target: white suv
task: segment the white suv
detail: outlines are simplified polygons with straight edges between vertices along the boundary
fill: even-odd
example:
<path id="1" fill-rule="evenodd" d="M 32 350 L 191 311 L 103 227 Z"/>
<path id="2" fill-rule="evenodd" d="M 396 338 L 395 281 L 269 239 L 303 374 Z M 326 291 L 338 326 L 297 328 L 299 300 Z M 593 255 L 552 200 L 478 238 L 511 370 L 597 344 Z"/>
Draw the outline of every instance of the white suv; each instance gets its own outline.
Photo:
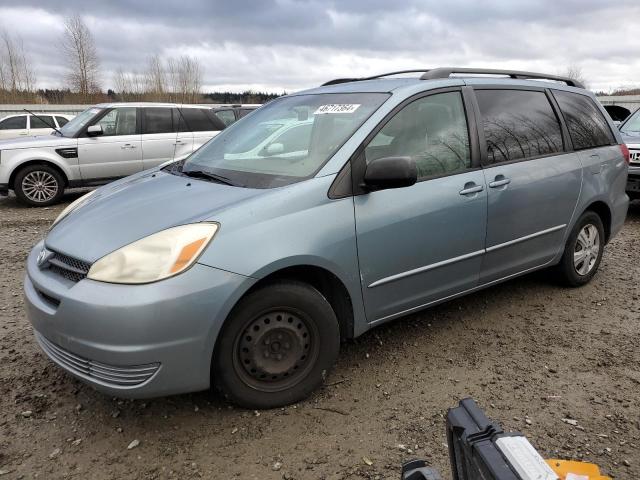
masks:
<path id="1" fill-rule="evenodd" d="M 54 128 L 58 128 L 62 127 L 72 119 L 73 115 L 53 113 L 51 114 L 39 114 L 35 115 L 29 114 L 8 115 L 0 120 L 0 140 L 30 136 L 47 135 L 53 132 Z"/>
<path id="2" fill-rule="evenodd" d="M 0 194 L 6 195 L 11 188 L 20 201 L 31 206 L 46 206 L 58 201 L 66 188 L 99 185 L 158 165 L 165 162 L 185 158 L 225 128 L 225 124 L 215 113 L 221 107 L 169 104 L 141 103 L 114 103 L 97 105 L 82 112 L 52 135 L 39 137 L 0 141 Z"/>

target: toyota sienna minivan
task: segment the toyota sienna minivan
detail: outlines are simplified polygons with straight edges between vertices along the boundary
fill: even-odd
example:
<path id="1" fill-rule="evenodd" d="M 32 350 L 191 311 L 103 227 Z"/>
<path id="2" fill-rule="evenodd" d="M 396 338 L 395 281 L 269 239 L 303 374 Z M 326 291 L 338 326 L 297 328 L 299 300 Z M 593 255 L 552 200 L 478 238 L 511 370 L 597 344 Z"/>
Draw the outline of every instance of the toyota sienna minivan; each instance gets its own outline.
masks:
<path id="1" fill-rule="evenodd" d="M 270 408 L 301 400 L 321 384 L 338 356 L 340 343 L 388 321 L 535 270 L 552 267 L 567 285 L 577 287 L 590 281 L 598 269 L 605 245 L 622 228 L 628 205 L 626 190 L 628 151 L 609 117 L 592 95 L 571 79 L 524 72 L 440 68 L 413 72 L 413 77 L 389 74 L 363 79 L 338 79 L 317 88 L 276 99 L 226 129 L 185 160 L 144 171 L 95 190 L 68 206 L 28 256 L 25 289 L 28 313 L 38 343 L 51 360 L 75 376 L 110 395 L 142 398 L 202 390 L 214 385 L 227 399 L 245 407 Z M 305 128 L 295 135 L 296 122 Z"/>

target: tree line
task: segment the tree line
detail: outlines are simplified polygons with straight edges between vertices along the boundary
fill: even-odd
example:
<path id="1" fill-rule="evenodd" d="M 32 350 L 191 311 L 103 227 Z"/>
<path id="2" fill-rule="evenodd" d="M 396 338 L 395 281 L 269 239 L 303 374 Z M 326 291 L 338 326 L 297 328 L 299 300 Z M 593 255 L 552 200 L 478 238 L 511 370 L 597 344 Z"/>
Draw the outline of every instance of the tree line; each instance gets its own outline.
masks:
<path id="1" fill-rule="evenodd" d="M 202 93 L 203 69 L 199 60 L 188 55 L 173 57 L 162 57 L 158 54 L 150 56 L 143 72 L 133 72 L 118 68 L 112 80 L 113 88 L 103 91 L 99 58 L 93 34 L 81 16 L 77 15 L 65 19 L 63 36 L 58 40 L 64 56 L 66 72 L 64 80 L 65 86 L 59 89 L 37 89 L 35 73 L 21 38 L 5 29 L 0 29 L 0 103 L 50 103 L 85 104 L 109 101 L 157 101 L 181 103 L 263 103 L 280 95 L 249 91 L 241 93 L 226 92 Z"/>

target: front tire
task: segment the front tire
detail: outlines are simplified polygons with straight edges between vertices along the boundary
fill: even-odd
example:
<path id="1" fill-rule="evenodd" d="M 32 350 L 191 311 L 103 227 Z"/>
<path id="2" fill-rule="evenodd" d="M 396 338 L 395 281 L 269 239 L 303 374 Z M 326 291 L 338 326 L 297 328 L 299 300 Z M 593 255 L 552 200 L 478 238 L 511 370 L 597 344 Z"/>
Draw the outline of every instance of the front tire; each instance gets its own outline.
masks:
<path id="1" fill-rule="evenodd" d="M 307 284 L 294 281 L 282 281 L 261 288 L 248 294 L 236 306 L 223 327 L 214 354 L 212 366 L 212 382 L 230 401 L 246 408 L 268 409 L 283 406 L 302 400 L 320 385 L 337 359 L 340 342 L 339 324 L 331 305 L 319 291 Z"/>
<path id="2" fill-rule="evenodd" d="M 57 203 L 61 198 L 64 192 L 64 180 L 61 174 L 55 169 L 47 165 L 41 165 L 35 164 L 23 168 L 16 174 L 13 187 L 15 193 L 19 201 L 29 206 L 48 206 Z"/>
<path id="3" fill-rule="evenodd" d="M 563 255 L 558 268 L 563 281 L 567 286 L 576 287 L 584 285 L 590 281 L 596 273 L 602 258 L 605 240 L 604 229 L 600 216 L 591 211 L 587 211 L 580 218 L 574 227 L 567 241 Z"/>

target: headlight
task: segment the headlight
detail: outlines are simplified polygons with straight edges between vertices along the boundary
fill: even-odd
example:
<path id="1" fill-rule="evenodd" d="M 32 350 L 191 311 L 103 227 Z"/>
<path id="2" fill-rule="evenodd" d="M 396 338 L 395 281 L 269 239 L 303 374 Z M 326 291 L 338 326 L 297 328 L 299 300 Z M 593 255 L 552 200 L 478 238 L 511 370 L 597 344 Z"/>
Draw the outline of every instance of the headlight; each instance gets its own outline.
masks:
<path id="1" fill-rule="evenodd" d="M 52 227 L 56 225 L 60 221 L 64 218 L 70 213 L 84 204 L 97 190 L 93 190 L 77 199 L 66 207 L 63 210 L 54 221 L 51 226 Z"/>
<path id="2" fill-rule="evenodd" d="M 196 260 L 211 240 L 218 229 L 218 223 L 197 223 L 175 227 L 156 233 L 125 246 L 103 257 L 94 263 L 88 273 L 87 278 L 94 280 L 111 283 L 138 284 L 154 282 L 179 274 L 190 267 Z"/>

